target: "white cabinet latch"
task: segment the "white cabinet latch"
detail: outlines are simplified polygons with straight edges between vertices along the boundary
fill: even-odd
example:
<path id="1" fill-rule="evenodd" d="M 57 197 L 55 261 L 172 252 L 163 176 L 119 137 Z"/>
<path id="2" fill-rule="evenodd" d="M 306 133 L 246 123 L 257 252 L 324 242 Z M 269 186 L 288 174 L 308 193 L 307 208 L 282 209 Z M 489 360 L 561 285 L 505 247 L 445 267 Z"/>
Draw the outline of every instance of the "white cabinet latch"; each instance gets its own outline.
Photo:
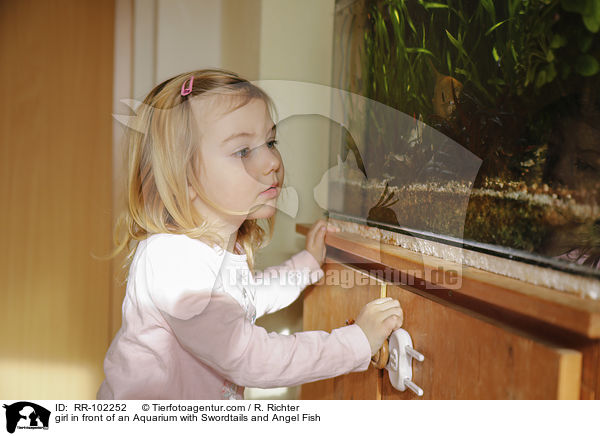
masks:
<path id="1" fill-rule="evenodd" d="M 389 361 L 385 367 L 388 371 L 389 378 L 392 385 L 398 390 L 405 391 L 407 387 L 419 396 L 423 396 L 423 390 L 412 381 L 412 360 L 413 358 L 421 362 L 424 360 L 424 356 L 413 348 L 412 340 L 409 333 L 405 330 L 400 328 L 394 331 L 389 338 Z"/>

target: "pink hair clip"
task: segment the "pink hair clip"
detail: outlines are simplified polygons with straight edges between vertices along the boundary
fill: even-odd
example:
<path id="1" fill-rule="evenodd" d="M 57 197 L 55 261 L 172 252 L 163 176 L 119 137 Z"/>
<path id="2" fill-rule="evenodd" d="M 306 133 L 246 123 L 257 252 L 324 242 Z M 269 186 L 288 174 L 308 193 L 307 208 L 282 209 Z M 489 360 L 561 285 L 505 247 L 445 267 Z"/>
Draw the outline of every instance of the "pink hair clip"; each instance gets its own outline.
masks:
<path id="1" fill-rule="evenodd" d="M 181 96 L 185 96 L 191 93 L 192 91 L 194 76 L 192 76 L 189 80 L 189 84 L 186 88 L 187 79 L 183 84 L 181 90 Z"/>

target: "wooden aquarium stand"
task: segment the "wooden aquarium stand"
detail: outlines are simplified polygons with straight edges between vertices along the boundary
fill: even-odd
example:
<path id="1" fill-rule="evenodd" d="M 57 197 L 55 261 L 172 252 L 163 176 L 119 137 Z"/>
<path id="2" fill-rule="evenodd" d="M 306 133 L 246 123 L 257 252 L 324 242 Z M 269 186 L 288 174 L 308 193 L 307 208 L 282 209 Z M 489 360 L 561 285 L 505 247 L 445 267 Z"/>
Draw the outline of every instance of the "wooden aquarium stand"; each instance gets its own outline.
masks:
<path id="1" fill-rule="evenodd" d="M 387 371 L 370 366 L 369 370 L 302 385 L 301 399 L 600 399 L 600 301 L 578 296 L 420 254 L 392 245 L 388 245 L 348 232 L 326 234 L 327 258 L 323 268 L 326 276 L 304 292 L 303 330 L 331 330 L 345 325 L 347 320 L 355 318 L 364 304 L 381 296 L 383 286 L 387 295 L 400 301 L 404 314 L 403 328 L 410 333 L 414 346 L 426 357 L 423 362 L 413 362 L 413 381 L 424 390 L 423 396 L 419 397 L 410 390 L 398 391 L 390 383 Z M 296 232 L 306 235 L 311 225 L 297 224 Z"/>

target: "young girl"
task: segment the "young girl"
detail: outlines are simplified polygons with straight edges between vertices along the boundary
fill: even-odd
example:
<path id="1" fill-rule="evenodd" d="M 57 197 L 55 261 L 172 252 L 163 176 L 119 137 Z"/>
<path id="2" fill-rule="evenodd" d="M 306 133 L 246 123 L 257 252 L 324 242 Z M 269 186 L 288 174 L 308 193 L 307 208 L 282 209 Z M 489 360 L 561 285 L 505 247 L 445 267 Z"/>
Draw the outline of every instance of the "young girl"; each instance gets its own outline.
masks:
<path id="1" fill-rule="evenodd" d="M 284 167 L 276 145 L 276 127 L 270 114 L 274 105 L 265 92 L 233 73 L 220 70 L 202 70 L 176 76 L 155 87 L 144 101 L 128 140 L 128 210 L 121 222 L 126 224 L 126 234 L 116 251 L 129 248 L 127 288 L 122 310 L 122 325 L 108 351 L 104 362 L 105 378 L 96 397 L 100 399 L 243 399 L 244 386 L 265 388 L 296 385 L 367 369 L 372 355 L 380 348 L 385 338 L 402 325 L 402 312 L 398 302 L 389 298 L 372 301 L 362 309 L 354 324 L 328 332 L 314 331 L 285 335 L 269 333 L 254 324 L 256 318 L 290 305 L 307 285 L 317 282 L 324 274 L 321 268 L 325 258 L 325 231 L 334 229 L 322 219 L 313 225 L 307 236 L 306 248 L 280 266 L 254 272 L 254 252 L 272 237 L 276 204 L 284 179 Z M 269 231 L 267 239 L 259 220 L 267 220 Z"/>

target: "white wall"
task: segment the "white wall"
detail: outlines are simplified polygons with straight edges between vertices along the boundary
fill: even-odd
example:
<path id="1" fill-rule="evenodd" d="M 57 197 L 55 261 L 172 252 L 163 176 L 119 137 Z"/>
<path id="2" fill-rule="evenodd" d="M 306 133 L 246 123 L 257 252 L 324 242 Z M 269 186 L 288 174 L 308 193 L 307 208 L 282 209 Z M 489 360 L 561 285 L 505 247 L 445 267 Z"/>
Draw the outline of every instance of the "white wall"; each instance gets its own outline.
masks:
<path id="1" fill-rule="evenodd" d="M 259 77 L 261 44 L 260 46 L 262 5 L 261 0 L 222 0 L 221 7 L 222 18 L 221 25 L 221 53 L 222 67 L 235 72 L 249 80 L 257 80 Z"/>
<path id="2" fill-rule="evenodd" d="M 329 86 L 331 82 L 333 20 L 334 0 L 262 0 L 259 71 L 261 80 L 283 80 L 308 82 Z M 304 247 L 305 238 L 296 234 L 295 223 L 313 222 L 321 217 L 323 211 L 314 201 L 313 190 L 327 169 L 329 128 L 329 122 L 321 117 L 305 117 L 282 124 L 286 134 L 286 143 L 282 145 L 281 151 L 287 174 L 287 183 L 298 191 L 299 199 L 298 217 L 294 218 L 279 213 L 272 251 L 265 254 L 274 262 L 283 260 Z"/>
<path id="3" fill-rule="evenodd" d="M 176 74 L 201 68 L 218 67 L 232 70 L 251 80 L 279 80 L 309 82 L 327 86 L 331 82 L 333 18 L 335 0 L 133 0 L 131 77 L 130 84 L 131 95 L 114 96 L 120 98 L 134 98 L 140 100 L 158 83 Z M 304 248 L 305 238 L 296 234 L 295 223 L 312 223 L 321 217 L 323 212 L 313 199 L 313 190 L 327 169 L 329 121 L 318 117 L 303 117 L 289 120 L 282 125 L 287 141 L 281 150 L 286 172 L 286 185 L 297 190 L 299 201 L 297 217 L 291 217 L 278 211 L 275 233 L 272 243 L 258 255 L 257 264 L 259 268 L 280 263 Z M 302 330 L 302 303 L 300 299 L 287 309 L 261 319 L 257 323 L 272 331 L 291 332 Z M 298 389 L 247 390 L 248 398 L 297 398 Z M 124 81 L 129 79 L 123 76 L 119 80 Z"/>
<path id="4" fill-rule="evenodd" d="M 141 98 L 149 92 L 153 86 L 175 75 L 192 70 L 211 67 L 219 67 L 221 63 L 221 0 L 135 0 L 134 15 L 134 69 L 133 83 L 134 97 Z"/>
<path id="5" fill-rule="evenodd" d="M 182 72 L 211 67 L 221 66 L 221 0 L 158 0 L 157 36 L 156 61 L 157 81 L 160 82 Z"/>

